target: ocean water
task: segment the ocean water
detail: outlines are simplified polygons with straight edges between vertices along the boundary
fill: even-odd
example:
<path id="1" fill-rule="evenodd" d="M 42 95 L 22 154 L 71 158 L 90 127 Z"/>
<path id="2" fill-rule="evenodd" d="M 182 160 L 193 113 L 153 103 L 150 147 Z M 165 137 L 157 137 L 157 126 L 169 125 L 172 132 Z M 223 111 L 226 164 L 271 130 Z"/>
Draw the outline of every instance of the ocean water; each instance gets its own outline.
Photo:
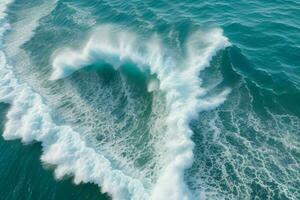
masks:
<path id="1" fill-rule="evenodd" d="M 300 2 L 296 0 L 276 1 L 231 1 L 188 1 L 136 0 L 130 1 L 104 0 L 0 0 L 0 131 L 2 136 L 0 140 L 0 199 L 95 199 L 140 200 L 144 199 L 163 200 L 212 199 L 241 200 L 272 200 L 300 200 Z"/>

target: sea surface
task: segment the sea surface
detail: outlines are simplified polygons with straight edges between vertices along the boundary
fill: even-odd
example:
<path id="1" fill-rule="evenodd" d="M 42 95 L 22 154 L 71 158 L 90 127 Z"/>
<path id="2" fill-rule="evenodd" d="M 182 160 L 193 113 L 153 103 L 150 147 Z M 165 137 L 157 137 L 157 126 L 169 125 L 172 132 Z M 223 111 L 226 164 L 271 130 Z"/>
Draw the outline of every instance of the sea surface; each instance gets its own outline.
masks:
<path id="1" fill-rule="evenodd" d="M 44 200 L 68 199 L 159 200 L 300 200 L 300 0 L 277 0 L 269 1 L 247 0 L 174 1 L 156 0 L 0 0 L 0 200 Z"/>

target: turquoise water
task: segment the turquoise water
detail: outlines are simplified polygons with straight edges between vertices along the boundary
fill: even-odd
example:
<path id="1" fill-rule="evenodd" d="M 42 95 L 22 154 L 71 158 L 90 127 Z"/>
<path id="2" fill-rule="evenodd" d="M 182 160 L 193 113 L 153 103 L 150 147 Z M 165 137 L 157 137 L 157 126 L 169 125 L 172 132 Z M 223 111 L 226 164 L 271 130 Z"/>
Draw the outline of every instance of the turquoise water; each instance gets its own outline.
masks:
<path id="1" fill-rule="evenodd" d="M 2 199 L 108 199 L 108 197 L 100 193 L 98 187 L 94 185 L 88 184 L 75 186 L 69 177 L 59 182 L 54 179 L 50 168 L 46 166 L 43 167 L 40 162 L 41 146 L 38 144 L 32 144 L 24 146 L 18 141 L 5 141 L 1 138 L 0 144 L 1 154 L 0 163 L 1 161 L 1 176 L 2 180 L 0 186 L 2 189 L 0 193 Z M 0 107 L 1 111 L 5 111 L 5 105 L 1 104 Z M 2 122 L 4 113 L 1 112 L 1 120 Z M 3 130 L 1 125 L 1 127 L 1 133 Z"/>
<path id="2" fill-rule="evenodd" d="M 157 1 L 149 1 L 41 0 L 2 0 L 0 6 L 0 129 L 3 136 L 0 141 L 0 178 L 1 198 L 8 199 L 172 199 L 300 199 L 300 59 L 300 4 L 297 0 L 281 1 Z"/>

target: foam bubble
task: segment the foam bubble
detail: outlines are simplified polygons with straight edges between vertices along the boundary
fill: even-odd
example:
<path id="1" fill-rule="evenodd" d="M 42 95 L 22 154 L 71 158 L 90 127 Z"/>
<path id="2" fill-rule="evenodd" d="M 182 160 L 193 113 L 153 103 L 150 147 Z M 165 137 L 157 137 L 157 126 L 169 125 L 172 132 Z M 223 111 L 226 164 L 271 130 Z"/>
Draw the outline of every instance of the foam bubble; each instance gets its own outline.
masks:
<path id="1" fill-rule="evenodd" d="M 148 92 L 152 92 L 159 89 L 159 81 L 156 79 L 152 78 L 151 80 L 150 78 L 147 88 Z"/>

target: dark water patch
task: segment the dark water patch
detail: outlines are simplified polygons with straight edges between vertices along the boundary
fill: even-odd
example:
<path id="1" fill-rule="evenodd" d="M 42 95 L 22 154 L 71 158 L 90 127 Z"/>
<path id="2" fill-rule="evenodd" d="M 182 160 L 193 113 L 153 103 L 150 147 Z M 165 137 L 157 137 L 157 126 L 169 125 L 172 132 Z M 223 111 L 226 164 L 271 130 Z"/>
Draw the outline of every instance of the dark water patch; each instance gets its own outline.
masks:
<path id="1" fill-rule="evenodd" d="M 297 105 L 297 102 L 300 102 L 300 92 L 293 82 L 283 73 L 277 73 L 275 74 L 271 72 L 259 70 L 255 68 L 254 64 L 249 61 L 236 46 L 232 48 L 230 48 L 230 58 L 233 66 L 237 73 L 239 73 L 244 79 L 250 91 L 253 98 L 253 106 L 256 107 L 256 111 L 266 115 L 265 108 L 267 108 L 276 113 L 287 113 L 295 115 L 300 116 L 300 109 Z"/>

